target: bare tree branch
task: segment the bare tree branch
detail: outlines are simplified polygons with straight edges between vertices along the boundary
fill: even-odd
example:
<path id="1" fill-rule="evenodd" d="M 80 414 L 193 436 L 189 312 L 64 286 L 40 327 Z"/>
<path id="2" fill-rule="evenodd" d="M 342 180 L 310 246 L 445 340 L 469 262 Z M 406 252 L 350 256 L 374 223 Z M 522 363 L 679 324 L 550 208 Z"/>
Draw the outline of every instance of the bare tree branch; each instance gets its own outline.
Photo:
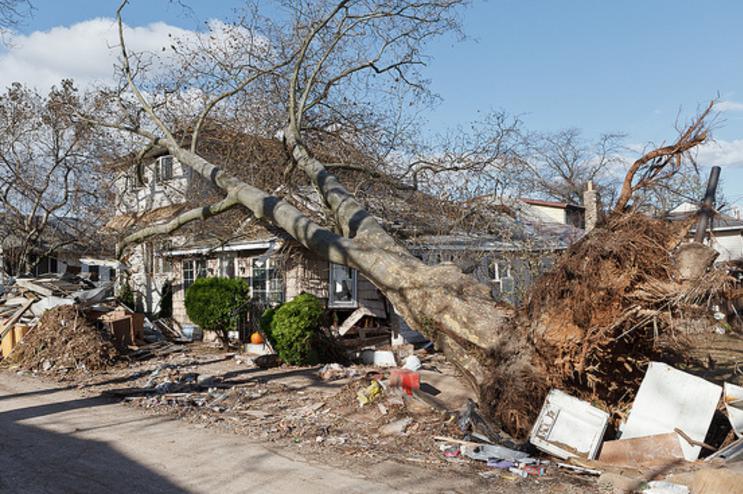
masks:
<path id="1" fill-rule="evenodd" d="M 713 99 L 700 114 L 695 117 L 687 127 L 683 130 L 675 143 L 667 146 L 663 146 L 646 153 L 632 164 L 625 176 L 614 210 L 615 214 L 626 210 L 633 195 L 640 190 L 650 187 L 661 179 L 668 179 L 680 170 L 683 160 L 692 158 L 688 155 L 689 151 L 705 142 L 709 136 L 709 120 L 715 103 Z"/>
<path id="2" fill-rule="evenodd" d="M 165 223 L 151 226 L 143 228 L 121 240 L 117 245 L 117 257 L 120 257 L 127 246 L 144 241 L 154 236 L 171 234 L 189 223 L 199 220 L 205 220 L 229 210 L 241 203 L 234 196 L 229 196 L 218 203 L 212 205 L 195 208 L 185 212 Z"/>

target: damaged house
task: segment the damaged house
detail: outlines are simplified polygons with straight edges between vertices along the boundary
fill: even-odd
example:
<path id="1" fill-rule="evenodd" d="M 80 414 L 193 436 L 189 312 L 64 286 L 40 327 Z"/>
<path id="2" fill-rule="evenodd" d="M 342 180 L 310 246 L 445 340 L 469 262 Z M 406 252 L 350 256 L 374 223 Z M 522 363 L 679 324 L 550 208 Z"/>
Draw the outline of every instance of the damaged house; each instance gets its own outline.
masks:
<path id="1" fill-rule="evenodd" d="M 355 325 L 399 327 L 399 317 L 377 288 L 356 270 L 326 261 L 304 248 L 285 234 L 237 209 L 208 220 L 194 222 L 168 235 L 127 247 L 122 261 L 129 267 L 122 279 L 132 290 L 138 310 L 170 317 L 181 326 L 190 324 L 184 304 L 186 290 L 197 278 L 206 276 L 241 277 L 249 283 L 252 300 L 263 305 L 277 305 L 306 291 L 322 299 L 342 335 Z M 581 237 L 584 231 L 570 223 L 583 220 L 545 221 L 526 200 L 506 205 L 486 197 L 464 203 L 441 200 L 430 195 L 398 186 L 393 179 L 356 170 L 337 170 L 337 174 L 357 191 L 357 196 L 377 219 L 418 257 L 428 263 L 453 262 L 472 275 L 491 284 L 495 296 L 516 302 L 536 272 L 549 268 L 553 256 Z M 152 154 L 138 161 L 126 160 L 116 164 L 117 214 L 106 226 L 121 238 L 146 226 L 163 225 L 180 213 L 220 198 L 214 187 L 169 156 Z M 259 187 L 284 196 L 296 207 L 323 225 L 332 224 L 312 187 L 285 178 L 282 170 L 275 170 L 284 153 L 281 142 L 220 129 L 202 134 L 203 153 L 211 155 L 231 173 Z M 330 148 L 319 152 L 340 154 L 354 151 Z M 571 213 L 583 208 L 571 206 Z"/>

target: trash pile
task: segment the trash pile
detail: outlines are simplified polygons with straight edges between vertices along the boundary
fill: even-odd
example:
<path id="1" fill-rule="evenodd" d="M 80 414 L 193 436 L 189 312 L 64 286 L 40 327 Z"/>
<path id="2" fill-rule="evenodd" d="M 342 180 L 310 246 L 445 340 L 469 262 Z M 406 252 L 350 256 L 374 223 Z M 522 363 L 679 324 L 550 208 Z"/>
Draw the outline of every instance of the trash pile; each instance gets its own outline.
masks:
<path id="1" fill-rule="evenodd" d="M 108 298 L 113 294 L 113 288 L 111 283 L 96 284 L 83 277 L 65 274 L 63 275 L 48 275 L 37 278 L 21 278 L 13 280 L 12 284 L 4 287 L 4 291 L 0 296 L 0 338 L 2 342 L 2 354 L 6 358 L 12 353 L 15 346 L 23 339 L 25 335 L 38 325 L 45 312 L 56 307 L 77 305 L 86 306 L 95 304 Z"/>
<path id="2" fill-rule="evenodd" d="M 649 362 L 656 359 L 675 364 L 687 360 L 690 333 L 701 331 L 711 333 L 718 324 L 710 307 L 729 299 L 737 281 L 726 269 L 709 269 L 717 254 L 704 245 L 684 242 L 689 225 L 666 222 L 640 214 L 627 214 L 616 218 L 604 228 L 597 229 L 562 256 L 554 269 L 539 280 L 533 289 L 528 309 L 535 345 L 543 361 L 549 365 L 549 385 L 569 389 L 575 394 L 616 408 L 625 405 L 632 399 L 626 389 L 637 389 Z"/>
<path id="3" fill-rule="evenodd" d="M 107 333 L 96 328 L 75 305 L 61 305 L 45 312 L 36 325 L 30 329 L 14 349 L 9 358 L 23 370 L 65 373 L 77 371 L 94 371 L 104 369 L 115 363 L 119 353 Z"/>
<path id="4" fill-rule="evenodd" d="M 483 472 L 483 476 L 538 478 L 553 468 L 568 469 L 574 473 L 600 477 L 620 491 L 656 493 L 730 492 L 724 485 L 743 485 L 743 470 L 726 468 L 743 460 L 743 387 L 726 382 L 723 387 L 660 362 L 650 362 L 626 418 L 615 432 L 610 426 L 610 413 L 557 389 L 549 391 L 529 436 L 529 444 L 516 444 L 488 430 L 486 421 L 480 421 L 480 431 L 467 431 L 465 425 L 477 417 L 474 406 L 459 417 L 465 439 L 437 437 L 444 457 L 465 457 L 482 462 L 497 472 Z M 710 470 L 714 470 L 716 476 L 719 480 L 710 479 Z M 726 416 L 728 423 L 719 423 L 720 416 Z M 695 488 L 703 482 L 706 487 L 700 491 Z M 716 482 L 725 482 L 712 488 Z"/>
<path id="5" fill-rule="evenodd" d="M 112 283 L 94 283 L 83 277 L 68 274 L 58 275 L 47 275 L 37 278 L 19 278 L 7 287 L 0 300 L 0 333 L 3 360 L 15 363 L 26 370 L 67 374 L 73 371 L 93 371 L 107 368 L 120 356 L 126 354 L 128 359 L 143 359 L 183 350 L 182 346 L 167 342 L 165 334 L 176 339 L 181 336 L 171 329 L 169 333 L 164 332 L 169 329 L 165 321 L 152 324 L 145 316 L 124 306 L 114 298 Z"/>

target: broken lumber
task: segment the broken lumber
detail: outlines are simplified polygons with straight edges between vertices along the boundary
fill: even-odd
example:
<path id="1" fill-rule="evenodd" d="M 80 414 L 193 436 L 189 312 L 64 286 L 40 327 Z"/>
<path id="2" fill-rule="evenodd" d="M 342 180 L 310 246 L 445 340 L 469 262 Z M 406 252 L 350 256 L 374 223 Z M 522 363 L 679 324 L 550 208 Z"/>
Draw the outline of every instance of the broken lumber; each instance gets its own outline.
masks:
<path id="1" fill-rule="evenodd" d="M 7 333 L 9 332 L 22 316 L 30 307 L 36 300 L 30 299 L 25 303 L 15 312 L 13 316 L 1 326 L 0 333 L 0 339 L 4 338 Z"/>

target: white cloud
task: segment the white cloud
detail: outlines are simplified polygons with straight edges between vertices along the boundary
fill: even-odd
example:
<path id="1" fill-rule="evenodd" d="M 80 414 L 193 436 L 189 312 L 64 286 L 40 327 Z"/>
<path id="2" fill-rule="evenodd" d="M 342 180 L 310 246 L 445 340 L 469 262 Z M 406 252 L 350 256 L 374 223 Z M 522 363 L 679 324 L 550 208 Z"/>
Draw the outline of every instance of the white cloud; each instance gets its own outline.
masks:
<path id="1" fill-rule="evenodd" d="M 729 141 L 725 140 L 720 140 L 706 143 L 700 146 L 697 155 L 697 160 L 700 164 L 708 166 L 718 165 L 720 166 L 739 167 L 743 166 L 743 139 L 737 139 Z"/>
<path id="2" fill-rule="evenodd" d="M 743 103 L 738 102 L 730 100 L 723 100 L 715 105 L 715 109 L 722 112 L 738 112 L 743 111 Z"/>
<path id="3" fill-rule="evenodd" d="M 69 26 L 55 27 L 47 31 L 37 31 L 27 35 L 13 35 L 9 48 L 0 54 L 0 88 L 4 88 L 14 82 L 22 82 L 43 91 L 64 78 L 73 78 L 78 86 L 83 87 L 94 83 L 112 81 L 114 74 L 114 66 L 119 56 L 117 27 L 115 20 L 110 18 L 95 18 Z M 160 21 L 146 26 L 125 28 L 128 49 L 134 52 L 162 53 L 162 47 L 169 47 L 172 41 L 169 35 L 179 38 L 195 38 L 198 34 Z"/>

